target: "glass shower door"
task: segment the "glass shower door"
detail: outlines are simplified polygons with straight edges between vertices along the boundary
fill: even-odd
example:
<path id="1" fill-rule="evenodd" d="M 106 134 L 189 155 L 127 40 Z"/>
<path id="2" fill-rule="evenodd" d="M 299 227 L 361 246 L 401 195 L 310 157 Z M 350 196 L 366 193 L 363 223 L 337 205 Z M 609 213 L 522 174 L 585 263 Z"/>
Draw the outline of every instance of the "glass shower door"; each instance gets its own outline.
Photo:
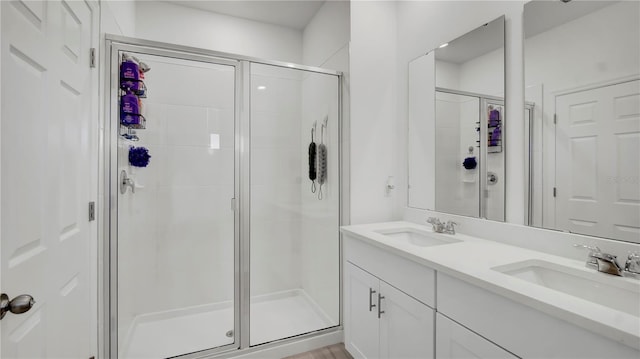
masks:
<path id="1" fill-rule="evenodd" d="M 316 331 L 338 325 L 340 312 L 339 199 L 339 77 L 334 75 L 252 63 L 250 81 L 250 139 L 251 145 L 250 176 L 250 345 L 252 346 Z M 315 142 L 315 155 L 310 154 L 310 142 Z"/>
<path id="2" fill-rule="evenodd" d="M 117 256 L 118 350 L 120 358 L 164 358 L 235 344 L 237 259 L 236 254 L 238 216 L 230 204 L 237 192 L 236 177 L 236 68 L 233 61 L 206 59 L 195 61 L 179 55 L 146 48 L 135 52 L 133 46 L 131 51 L 120 51 L 118 60 L 137 70 L 128 74 L 138 78 L 111 88 L 118 93 L 119 107 L 112 120 L 118 125 L 117 142 L 118 201 L 117 216 Z"/>

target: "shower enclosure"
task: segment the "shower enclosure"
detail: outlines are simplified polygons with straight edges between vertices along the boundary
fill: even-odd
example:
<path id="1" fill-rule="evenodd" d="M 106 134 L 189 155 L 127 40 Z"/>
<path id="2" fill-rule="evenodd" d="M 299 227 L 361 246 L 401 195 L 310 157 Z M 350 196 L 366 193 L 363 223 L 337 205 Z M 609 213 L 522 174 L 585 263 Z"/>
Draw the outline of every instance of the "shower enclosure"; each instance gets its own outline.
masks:
<path id="1" fill-rule="evenodd" d="M 334 71 L 247 58 L 204 50 L 118 37 L 107 37 L 110 60 L 105 138 L 105 197 L 108 204 L 105 226 L 105 320 L 110 326 L 105 336 L 110 358 L 164 358 L 188 355 L 195 356 L 244 349 L 311 333 L 326 333 L 340 326 L 340 254 L 339 227 L 342 222 L 340 160 L 341 111 L 340 100 L 341 74 Z M 308 150 L 312 138 L 318 147 L 323 144 L 327 154 L 323 181 L 309 179 L 311 170 L 322 171 L 318 158 L 311 162 Z M 123 62 L 137 66 L 134 80 L 121 70 Z"/>

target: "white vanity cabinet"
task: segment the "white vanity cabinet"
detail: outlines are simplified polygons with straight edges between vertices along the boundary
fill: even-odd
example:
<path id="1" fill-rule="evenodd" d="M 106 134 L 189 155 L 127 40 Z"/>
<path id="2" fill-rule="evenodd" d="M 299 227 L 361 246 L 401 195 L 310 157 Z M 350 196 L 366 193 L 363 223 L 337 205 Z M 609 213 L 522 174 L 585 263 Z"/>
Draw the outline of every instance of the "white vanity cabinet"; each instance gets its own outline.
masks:
<path id="1" fill-rule="evenodd" d="M 344 284 L 345 347 L 356 358 L 388 358 L 397 359 L 420 358 L 434 358 L 435 284 L 435 271 L 404 258 L 354 239 L 346 238 L 344 244 L 345 257 Z"/>
<path id="2" fill-rule="evenodd" d="M 348 351 L 356 358 L 378 358 L 380 350 L 380 334 L 377 301 L 377 296 L 380 290 L 379 279 L 350 263 L 347 263 L 344 273 L 345 285 L 344 299 L 345 311 L 345 345 Z"/>
<path id="3" fill-rule="evenodd" d="M 349 352 L 357 358 L 433 358 L 434 352 L 433 338 L 434 334 L 434 310 L 431 308 L 351 263 L 347 263 L 345 270 L 345 313 L 345 344 Z"/>
<path id="4" fill-rule="evenodd" d="M 499 345 L 519 357 L 526 358 L 564 359 L 569 358 L 593 359 L 612 358 L 620 359 L 624 358 L 635 359 L 640 358 L 640 352 L 630 346 L 617 342 L 553 316 L 461 280 L 439 272 L 437 293 L 438 303 L 438 311 L 451 319 L 494 343 Z M 628 343 L 636 346 L 640 343 Z"/>
<path id="5" fill-rule="evenodd" d="M 356 358 L 392 358 L 396 359 L 423 358 L 449 359 L 468 358 L 494 358 L 505 359 L 528 358 L 563 359 L 640 358 L 640 340 L 613 326 L 604 328 L 610 332 L 599 331 L 597 319 L 613 316 L 622 323 L 630 323 L 630 314 L 595 307 L 587 301 L 560 293 L 541 290 L 530 295 L 522 295 L 524 291 L 531 292 L 524 281 L 500 277 L 489 271 L 494 262 L 504 261 L 498 256 L 500 249 L 496 244 L 471 241 L 431 250 L 416 249 L 409 251 L 373 234 L 370 240 L 365 234 L 345 232 L 343 244 L 344 254 L 344 327 L 346 348 Z M 576 311 L 592 308 L 593 318 L 575 316 L 572 312 L 574 306 Z M 485 255 L 476 261 L 469 253 L 476 253 L 481 250 L 494 256 L 487 264 Z M 466 257 L 465 266 L 453 266 L 452 256 L 457 259 L 463 253 Z M 557 299 L 557 306 L 547 304 L 535 296 Z M 501 249 L 518 255 L 512 247 Z M 483 280 L 483 276 L 492 276 L 492 281 Z M 566 303 L 573 306 L 566 311 Z M 419 263 L 422 258 L 428 263 Z"/>
<path id="6" fill-rule="evenodd" d="M 436 313 L 436 359 L 465 359 L 469 358 L 488 359 L 518 359 L 518 357 L 512 354 L 473 332 L 455 322 L 439 313 Z"/>

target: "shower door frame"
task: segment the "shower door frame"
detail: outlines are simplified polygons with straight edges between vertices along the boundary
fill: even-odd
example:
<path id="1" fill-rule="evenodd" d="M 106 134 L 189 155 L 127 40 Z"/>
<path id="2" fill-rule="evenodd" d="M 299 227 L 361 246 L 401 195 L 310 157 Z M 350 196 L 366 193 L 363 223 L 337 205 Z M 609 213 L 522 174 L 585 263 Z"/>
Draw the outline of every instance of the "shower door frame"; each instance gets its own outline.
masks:
<path id="1" fill-rule="evenodd" d="M 339 319 L 337 325 L 315 331 L 254 346 L 250 345 L 250 187 L 250 64 L 255 63 L 291 69 L 336 76 L 337 80 L 338 112 L 338 145 L 339 161 L 338 166 L 339 190 L 338 226 L 350 223 L 349 206 L 349 153 L 343 150 L 349 128 L 345 121 L 345 110 L 343 106 L 343 92 L 344 80 L 342 72 L 280 61 L 273 61 L 192 47 L 107 34 L 105 38 L 104 75 L 105 110 L 103 140 L 101 146 L 103 163 L 100 187 L 103 194 L 102 216 L 99 236 L 102 243 L 98 245 L 98 257 L 102 264 L 98 269 L 98 320 L 99 326 L 98 348 L 103 358 L 118 358 L 118 263 L 117 258 L 118 220 L 118 141 L 119 135 L 117 90 L 119 77 L 119 53 L 123 51 L 231 66 L 235 67 L 234 162 L 234 197 L 231 202 L 234 212 L 234 335 L 234 343 L 178 356 L 187 359 L 240 354 L 272 347 L 342 330 L 343 320 L 343 288 L 342 273 L 343 269 L 342 234 L 338 236 L 339 258 L 336 264 L 339 268 Z"/>

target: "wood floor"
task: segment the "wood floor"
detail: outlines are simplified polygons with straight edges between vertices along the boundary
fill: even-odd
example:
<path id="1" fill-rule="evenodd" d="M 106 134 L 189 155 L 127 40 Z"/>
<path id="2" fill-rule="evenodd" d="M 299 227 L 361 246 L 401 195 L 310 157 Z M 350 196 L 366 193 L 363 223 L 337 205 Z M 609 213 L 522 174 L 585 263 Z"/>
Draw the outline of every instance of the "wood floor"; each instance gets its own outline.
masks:
<path id="1" fill-rule="evenodd" d="M 311 351 L 284 358 L 285 359 L 354 359 L 347 351 L 343 343 L 340 343 L 329 346 L 324 347 Z"/>

